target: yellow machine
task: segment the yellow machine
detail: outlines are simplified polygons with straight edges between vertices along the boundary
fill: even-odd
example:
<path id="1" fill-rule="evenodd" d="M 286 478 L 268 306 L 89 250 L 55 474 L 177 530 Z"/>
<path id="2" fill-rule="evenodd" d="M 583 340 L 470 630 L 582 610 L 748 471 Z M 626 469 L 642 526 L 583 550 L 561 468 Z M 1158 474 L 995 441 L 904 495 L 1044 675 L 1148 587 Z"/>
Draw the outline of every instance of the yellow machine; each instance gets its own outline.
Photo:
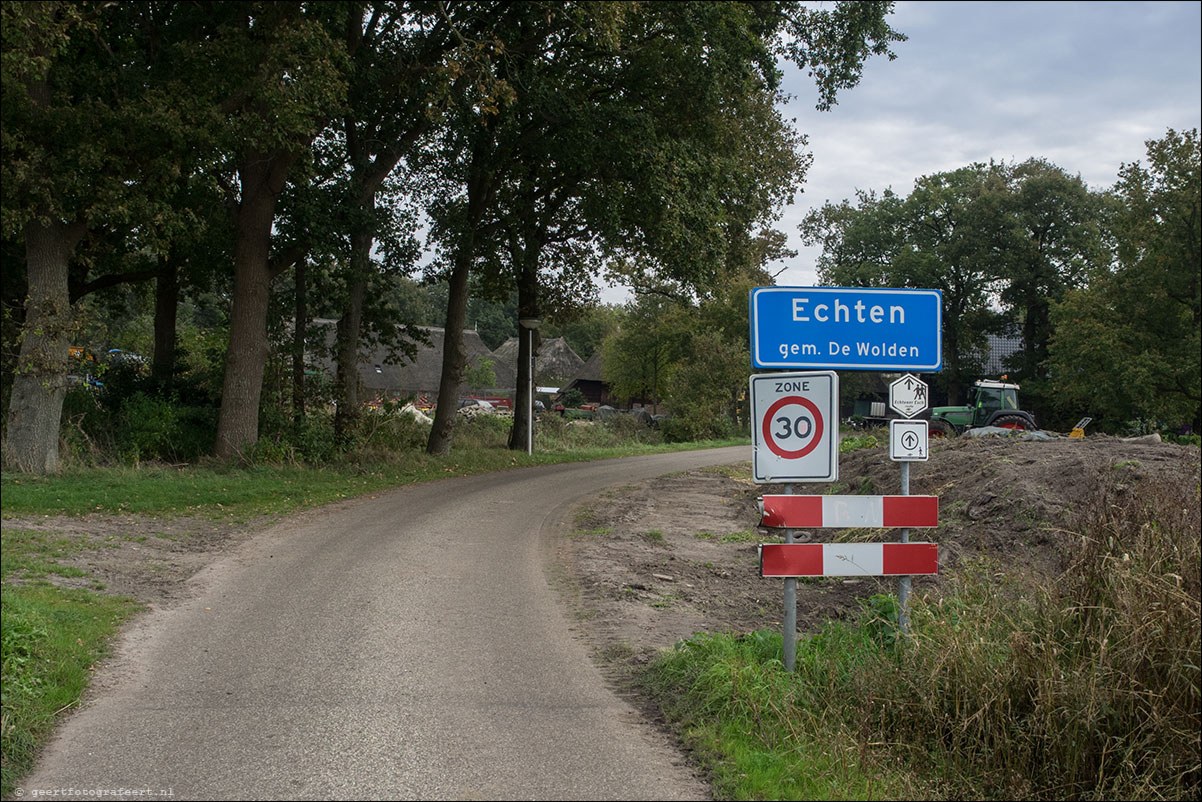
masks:
<path id="1" fill-rule="evenodd" d="M 1084 417 L 1073 428 L 1069 435 L 1070 438 L 1085 439 L 1085 429 L 1092 420 L 1092 417 Z"/>

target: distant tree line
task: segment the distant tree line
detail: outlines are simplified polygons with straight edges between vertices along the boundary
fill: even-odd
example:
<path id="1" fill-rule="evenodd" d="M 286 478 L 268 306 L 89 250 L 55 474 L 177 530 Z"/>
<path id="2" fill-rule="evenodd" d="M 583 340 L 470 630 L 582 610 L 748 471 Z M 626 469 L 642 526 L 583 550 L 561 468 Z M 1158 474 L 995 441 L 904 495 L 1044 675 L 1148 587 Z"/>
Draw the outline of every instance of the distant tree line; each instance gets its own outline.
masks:
<path id="1" fill-rule="evenodd" d="M 473 297 L 516 302 L 511 317 L 566 321 L 595 300 L 593 276 L 610 264 L 703 296 L 770 226 L 805 174 L 800 134 L 779 113 L 780 60 L 788 59 L 813 76 L 820 110 L 858 82 L 864 62 L 903 38 L 889 27 L 890 2 L 841 2 L 820 6 L 790 2 L 127 2 L 3 3 L 3 363 L 6 466 L 37 472 L 56 471 L 71 346 L 89 325 L 149 313 L 151 397 L 212 408 L 211 454 L 230 460 L 253 451 L 268 408 L 287 409 L 298 432 L 312 425 L 310 361 L 317 317 L 336 318 L 333 437 L 352 442 L 363 406 L 355 371 L 359 351 L 373 341 L 403 352 L 422 336 L 400 301 L 415 283 L 442 282 L 446 356 L 428 452 L 444 454 L 451 444 L 457 389 L 466 364 L 461 335 Z M 524 340 L 518 393 L 526 388 Z"/>
<path id="2" fill-rule="evenodd" d="M 1163 138 L 1147 142 L 1147 161 L 1123 164 L 1114 187 L 1098 191 L 1047 160 L 981 164 L 918 178 L 908 196 L 869 190 L 810 212 L 800 226 L 805 244 L 821 246 L 819 284 L 839 286 L 936 288 L 942 292 L 944 370 L 927 377 L 939 402 L 961 403 L 971 382 L 983 377 L 990 333 L 1021 341 L 1021 347 L 1001 368 L 1009 379 L 1021 383 L 1023 407 L 1034 410 L 1042 426 L 1065 429 L 1088 414 L 1095 428 L 1116 433 L 1199 430 L 1202 343 L 1200 339 L 1200 177 L 1198 131 L 1168 131 Z M 604 345 L 604 374 L 616 396 L 674 413 L 669 431 L 681 437 L 724 434 L 744 425 L 748 354 L 747 289 L 774 283 L 769 273 L 751 267 L 786 257 L 782 242 L 764 238 L 751 244 L 759 255 L 741 266 L 729 265 L 703 294 L 690 296 L 667 284 L 636 284 L 636 299 L 620 310 Z M 843 374 L 844 396 L 870 384 L 862 373 Z"/>
<path id="3" fill-rule="evenodd" d="M 987 333 L 1021 334 L 1022 348 L 1007 364 L 1008 376 L 1021 382 L 1024 407 L 1033 408 L 1043 425 L 1067 427 L 1085 414 L 1110 431 L 1159 425 L 1200 429 L 1202 334 L 1200 193 L 1202 189 L 1198 130 L 1170 131 L 1147 144 L 1147 161 L 1121 165 L 1115 186 L 1099 192 L 1047 160 L 981 164 L 919 178 L 905 198 L 890 190 L 858 192 L 856 199 L 828 204 L 808 214 L 801 228 L 807 244 L 822 246 L 819 282 L 839 286 L 935 288 L 943 292 L 944 370 L 933 378 L 952 403 L 960 403 L 968 381 L 981 377 Z"/>

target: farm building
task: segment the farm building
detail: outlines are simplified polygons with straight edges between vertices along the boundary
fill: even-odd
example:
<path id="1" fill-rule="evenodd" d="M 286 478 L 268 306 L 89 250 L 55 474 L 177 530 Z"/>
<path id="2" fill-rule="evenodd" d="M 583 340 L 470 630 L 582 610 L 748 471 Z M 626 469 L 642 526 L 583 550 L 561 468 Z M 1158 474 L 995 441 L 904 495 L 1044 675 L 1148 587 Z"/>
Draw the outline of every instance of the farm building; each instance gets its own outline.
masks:
<path id="1" fill-rule="evenodd" d="M 610 392 L 608 384 L 602 379 L 602 363 L 601 352 L 599 348 L 592 356 L 579 370 L 561 389 L 561 394 L 572 388 L 578 389 L 584 397 L 587 403 L 614 405 L 614 400 Z"/>
<path id="2" fill-rule="evenodd" d="M 579 357 L 563 337 L 540 340 L 535 360 L 535 379 L 538 384 L 561 386 L 577 374 L 586 363 Z M 504 364 L 512 368 L 516 376 L 519 350 L 519 338 L 511 337 L 499 346 L 493 353 L 497 364 Z"/>
<path id="3" fill-rule="evenodd" d="M 371 352 L 362 352 L 358 372 L 367 399 L 393 400 L 411 397 L 433 403 L 437 400 L 443 362 L 444 328 L 421 327 L 429 341 L 429 345 L 417 343 L 417 351 L 412 361 L 402 358 L 400 364 L 388 364 L 388 350 L 377 345 Z M 463 396 L 473 393 L 482 393 L 492 395 L 511 395 L 516 382 L 514 368 L 498 361 L 475 331 L 463 331 L 463 340 L 467 355 L 465 377 L 460 385 L 459 394 Z M 478 369 L 486 362 L 490 364 L 495 380 L 487 387 L 468 386 L 473 367 Z M 314 320 L 315 324 L 323 325 L 327 351 L 333 351 L 337 320 Z M 319 366 L 331 376 L 335 376 L 335 364 L 329 357 L 317 360 Z"/>

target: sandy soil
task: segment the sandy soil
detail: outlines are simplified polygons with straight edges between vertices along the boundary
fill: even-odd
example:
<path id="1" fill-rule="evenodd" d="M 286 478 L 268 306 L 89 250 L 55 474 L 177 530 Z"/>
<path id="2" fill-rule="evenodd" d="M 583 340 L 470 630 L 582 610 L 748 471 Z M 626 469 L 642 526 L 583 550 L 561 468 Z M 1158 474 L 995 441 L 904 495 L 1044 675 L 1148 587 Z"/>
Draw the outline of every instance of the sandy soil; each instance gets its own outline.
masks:
<path id="1" fill-rule="evenodd" d="M 576 616 L 612 675 L 619 679 L 664 648 L 699 631 L 715 632 L 778 628 L 783 615 L 783 580 L 759 578 L 756 543 L 780 541 L 775 532 L 757 528 L 756 496 L 784 491 L 780 486 L 752 484 L 749 463 L 664 477 L 609 491 L 579 509 L 575 529 L 558 542 L 557 557 Z M 1198 510 L 1199 454 L 1198 448 L 1097 436 L 1084 440 L 1025 441 L 995 438 L 959 438 L 934 445 L 929 462 L 911 464 L 910 493 L 940 497 L 940 526 L 934 530 L 912 530 L 911 539 L 939 543 L 940 576 L 914 578 L 914 592 L 937 591 L 965 560 L 984 557 L 996 561 L 998 569 L 1021 581 L 1054 578 L 1066 568 L 1080 540 L 1073 532 L 1076 513 L 1099 500 L 1101 491 L 1140 493 L 1167 482 L 1170 496 L 1179 488 L 1182 505 Z M 897 593 L 897 579 L 822 578 L 798 581 L 798 628 L 813 632 L 829 619 L 855 615 L 861 600 L 879 592 Z M 839 483 L 795 485 L 796 493 L 894 494 L 900 491 L 900 466 L 888 460 L 887 448 L 858 450 L 841 456 Z M 799 531 L 798 540 L 813 542 L 898 540 L 897 531 L 873 530 Z"/>

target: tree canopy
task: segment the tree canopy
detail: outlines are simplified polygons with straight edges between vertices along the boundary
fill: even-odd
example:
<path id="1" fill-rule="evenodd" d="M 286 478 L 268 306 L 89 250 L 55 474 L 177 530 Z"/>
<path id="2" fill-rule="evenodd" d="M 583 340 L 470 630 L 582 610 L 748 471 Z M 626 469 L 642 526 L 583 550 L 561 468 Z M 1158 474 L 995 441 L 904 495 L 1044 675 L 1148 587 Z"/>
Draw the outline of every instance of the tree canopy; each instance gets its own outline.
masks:
<path id="1" fill-rule="evenodd" d="M 1090 273 L 1088 283 L 1067 292 L 1061 301 L 1050 305 L 1053 328 L 1047 366 L 1061 405 L 1092 413 L 1106 426 L 1137 420 L 1154 426 L 1156 421 L 1199 428 L 1202 390 L 1202 296 L 1202 219 L 1202 172 L 1197 129 L 1183 132 L 1169 130 L 1162 139 L 1147 141 L 1147 165 L 1137 162 L 1122 165 L 1113 193 L 1115 204 L 1108 226 L 1115 242 L 1115 260 Z"/>

